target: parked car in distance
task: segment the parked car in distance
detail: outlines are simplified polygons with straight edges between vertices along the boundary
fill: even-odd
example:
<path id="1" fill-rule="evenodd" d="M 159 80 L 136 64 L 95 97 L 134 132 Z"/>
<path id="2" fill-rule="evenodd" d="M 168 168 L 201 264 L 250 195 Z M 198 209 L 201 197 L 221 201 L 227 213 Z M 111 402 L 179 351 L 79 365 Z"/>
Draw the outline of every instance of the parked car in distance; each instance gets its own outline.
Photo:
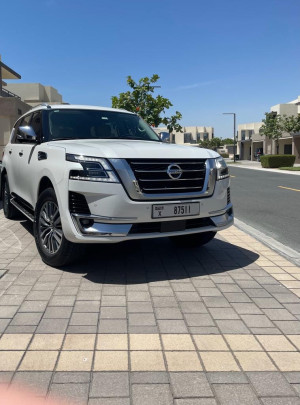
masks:
<path id="1" fill-rule="evenodd" d="M 6 218 L 12 219 L 19 211 L 32 221 L 36 245 L 44 262 L 53 266 L 62 266 L 75 260 L 79 252 L 79 244 L 98 243 L 115 243 L 129 240 L 162 237 L 170 237 L 177 243 L 189 245 L 202 245 L 212 240 L 217 232 L 233 224 L 233 208 L 230 200 L 229 173 L 224 159 L 214 151 L 165 143 L 158 136 L 138 115 L 122 110 L 89 106 L 65 105 L 41 105 L 24 114 L 15 124 L 9 141 L 4 151 L 0 180 L 0 188 L 3 201 L 3 208 Z"/>

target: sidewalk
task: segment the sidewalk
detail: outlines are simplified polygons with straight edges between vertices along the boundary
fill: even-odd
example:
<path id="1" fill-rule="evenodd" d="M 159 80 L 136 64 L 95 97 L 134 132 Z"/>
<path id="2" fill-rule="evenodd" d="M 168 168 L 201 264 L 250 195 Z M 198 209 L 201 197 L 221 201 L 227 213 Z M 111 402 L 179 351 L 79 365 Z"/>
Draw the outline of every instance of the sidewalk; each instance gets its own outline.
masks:
<path id="1" fill-rule="evenodd" d="M 39 397 L 58 396 L 74 404 L 105 405 L 246 405 L 300 405 L 300 269 L 264 245 L 235 227 L 221 232 L 215 240 L 202 249 L 177 249 L 166 239 L 127 243 L 113 246 L 92 246 L 82 262 L 63 270 L 49 267 L 42 263 L 36 250 L 30 224 L 26 221 L 7 221 L 0 209 L 0 380 L 21 383 L 35 390 Z"/>
<path id="2" fill-rule="evenodd" d="M 237 160 L 235 164 L 230 164 L 230 162 L 234 162 L 233 161 L 229 159 L 225 159 L 228 164 L 229 167 L 239 167 L 248 169 L 264 171 L 287 174 L 300 175 L 300 171 L 293 171 L 283 170 L 272 168 L 263 168 L 261 167 L 261 163 L 256 161 L 241 160 Z M 300 164 L 294 164 L 295 167 L 300 167 Z"/>

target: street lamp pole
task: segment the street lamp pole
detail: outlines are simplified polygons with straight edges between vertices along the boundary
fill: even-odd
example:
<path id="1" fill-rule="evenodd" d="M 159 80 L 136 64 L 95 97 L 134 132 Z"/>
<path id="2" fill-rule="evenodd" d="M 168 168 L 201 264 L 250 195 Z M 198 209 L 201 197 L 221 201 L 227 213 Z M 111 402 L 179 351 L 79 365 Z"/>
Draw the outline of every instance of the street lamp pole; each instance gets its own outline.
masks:
<path id="1" fill-rule="evenodd" d="M 233 137 L 234 141 L 234 162 L 236 162 L 236 113 L 222 113 L 225 115 L 233 115 L 234 121 L 234 127 L 233 131 L 234 139 Z"/>

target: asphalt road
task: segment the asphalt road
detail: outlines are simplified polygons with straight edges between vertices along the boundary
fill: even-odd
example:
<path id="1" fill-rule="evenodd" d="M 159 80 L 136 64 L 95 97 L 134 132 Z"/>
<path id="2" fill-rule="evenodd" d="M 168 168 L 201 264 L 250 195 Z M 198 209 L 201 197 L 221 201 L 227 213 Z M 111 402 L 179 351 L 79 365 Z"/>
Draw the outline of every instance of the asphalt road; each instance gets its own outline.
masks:
<path id="1" fill-rule="evenodd" d="M 234 207 L 235 217 L 280 242 L 286 245 L 300 253 L 300 176 L 240 168 L 230 166 L 231 180 L 231 196 Z"/>

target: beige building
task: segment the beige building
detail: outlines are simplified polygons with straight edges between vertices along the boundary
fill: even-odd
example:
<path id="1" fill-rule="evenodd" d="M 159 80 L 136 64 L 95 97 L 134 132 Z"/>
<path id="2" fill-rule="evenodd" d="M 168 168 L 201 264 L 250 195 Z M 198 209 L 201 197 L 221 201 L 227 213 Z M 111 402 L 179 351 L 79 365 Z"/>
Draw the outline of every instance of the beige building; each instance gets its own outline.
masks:
<path id="1" fill-rule="evenodd" d="M 262 125 L 262 121 L 253 123 L 242 124 L 238 125 L 238 152 L 240 155 L 240 159 L 245 160 L 255 160 L 255 157 L 257 150 L 263 151 L 264 154 L 269 154 L 276 153 L 276 142 L 271 140 L 266 137 L 259 134 L 259 130 Z M 279 139 L 279 154 L 292 154 L 296 155 L 296 163 L 300 163 L 300 133 L 295 134 L 283 133 L 281 139 Z M 284 115 L 288 116 L 300 114 L 300 95 L 297 99 L 285 104 L 278 104 L 270 108 L 270 110 L 282 116 Z"/>
<path id="2" fill-rule="evenodd" d="M 54 87 L 50 86 L 45 86 L 39 83 L 9 83 L 6 88 L 10 91 L 16 94 L 20 97 L 22 101 L 29 105 L 33 107 L 41 103 L 55 104 L 59 104 L 63 103 L 62 97 Z"/>
<path id="3" fill-rule="evenodd" d="M 173 132 L 169 135 L 167 127 L 159 127 L 154 129 L 164 140 L 170 138 L 170 142 L 182 145 L 193 146 L 198 145 L 200 141 L 213 139 L 214 135 L 214 127 L 196 126 L 190 126 L 186 127 L 182 127 L 183 132 Z"/>
<path id="4" fill-rule="evenodd" d="M 8 141 L 10 136 L 11 130 L 16 120 L 27 111 L 31 108 L 31 107 L 22 101 L 19 96 L 15 94 L 7 89 L 7 84 L 5 80 L 17 79 L 21 79 L 21 76 L 1 61 L 1 56 L 0 58 L 0 161 L 2 158 L 2 154 L 4 146 L 6 145 Z"/>
<path id="5" fill-rule="evenodd" d="M 21 79 L 21 76 L 1 61 L 1 55 L 0 57 L 0 160 L 1 160 L 3 149 L 9 139 L 12 127 L 19 117 L 35 106 L 42 103 L 54 104 L 63 103 L 62 97 L 55 88 L 49 86 L 45 86 L 39 83 L 12 83 L 8 84 L 5 80 L 17 79 Z"/>

